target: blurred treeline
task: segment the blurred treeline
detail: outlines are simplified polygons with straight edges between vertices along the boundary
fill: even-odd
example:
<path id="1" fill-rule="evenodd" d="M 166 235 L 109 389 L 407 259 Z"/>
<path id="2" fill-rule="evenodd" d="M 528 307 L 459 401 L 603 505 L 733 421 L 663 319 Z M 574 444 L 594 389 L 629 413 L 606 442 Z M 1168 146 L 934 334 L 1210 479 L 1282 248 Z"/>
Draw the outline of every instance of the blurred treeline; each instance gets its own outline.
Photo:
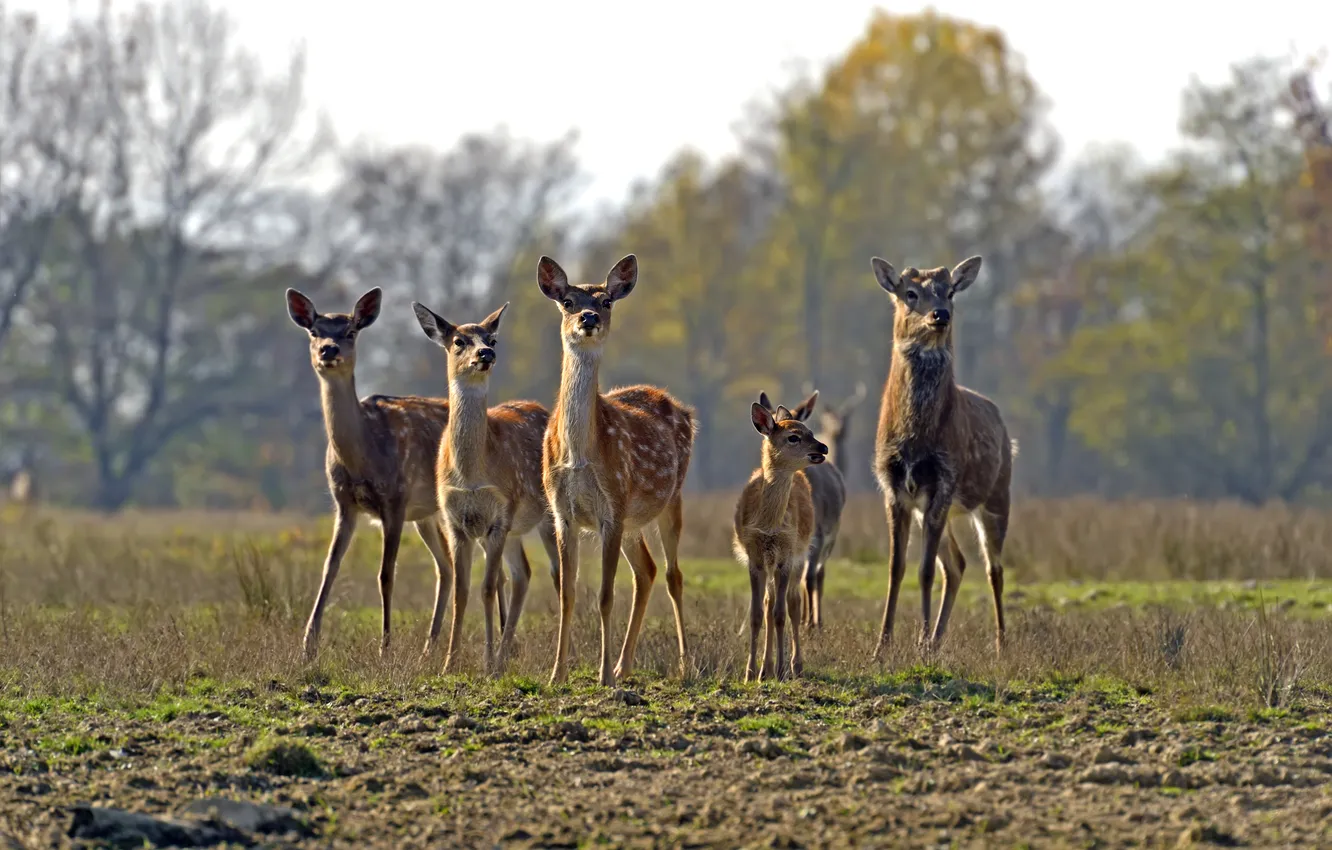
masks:
<path id="1" fill-rule="evenodd" d="M 835 403 L 864 381 L 871 391 L 850 425 L 848 479 L 865 490 L 878 393 L 890 356 L 891 305 L 868 271 L 874 253 L 902 267 L 952 264 L 973 253 L 986 258 L 980 283 L 959 300 L 959 376 L 1001 403 L 1022 446 L 1018 485 L 1024 494 L 1317 500 L 1332 487 L 1332 278 L 1332 149 L 1322 108 L 1300 69 L 1283 60 L 1240 57 L 1227 82 L 1183 92 L 1180 123 L 1187 142 L 1166 162 L 1148 167 L 1124 149 L 1104 148 L 1075 163 L 1061 160 L 1040 87 L 998 29 L 940 16 L 877 15 L 832 66 L 797 75 L 743 112 L 740 154 L 715 162 L 685 150 L 616 208 L 574 214 L 585 176 L 575 136 L 530 142 L 499 131 L 469 135 L 449 150 L 341 144 L 304 99 L 300 54 L 285 67 L 262 67 L 225 15 L 202 3 L 182 2 L 105 12 L 57 26 L 0 8 L 0 481 L 21 467 L 35 468 L 43 499 L 113 509 L 129 504 L 291 509 L 321 507 L 324 436 L 304 335 L 289 323 L 280 293 L 290 284 L 307 292 L 324 311 L 344 310 L 369 285 L 386 288 L 385 318 L 361 342 L 360 391 L 443 394 L 443 359 L 411 320 L 411 298 L 460 321 L 512 300 L 493 397 L 552 400 L 559 374 L 556 317 L 533 283 L 536 256 L 547 252 L 584 280 L 600 279 L 613 261 L 631 250 L 641 258 L 640 287 L 618 312 L 604 382 L 659 382 L 698 408 L 702 424 L 690 488 L 728 490 L 744 480 L 758 453 L 745 409 L 760 389 L 788 404 L 811 383 Z M 642 131 L 643 104 L 625 104 L 625 145 Z"/>

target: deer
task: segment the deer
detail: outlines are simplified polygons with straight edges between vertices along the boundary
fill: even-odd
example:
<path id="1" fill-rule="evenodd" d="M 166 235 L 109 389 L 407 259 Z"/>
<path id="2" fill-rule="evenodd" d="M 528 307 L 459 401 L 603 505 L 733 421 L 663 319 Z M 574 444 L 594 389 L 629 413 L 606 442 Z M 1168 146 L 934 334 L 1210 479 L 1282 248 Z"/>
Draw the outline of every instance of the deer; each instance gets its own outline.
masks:
<path id="1" fill-rule="evenodd" d="M 809 428 L 782 405 L 771 411 L 762 400 L 751 405 L 751 423 L 763 438 L 761 464 L 743 489 L 735 510 L 733 547 L 737 560 L 748 567 L 751 589 L 748 658 L 744 681 L 754 679 L 759 626 L 764 623 L 765 649 L 757 677 L 760 681 L 775 674 L 779 680 L 787 677 L 785 658 L 785 632 L 788 606 L 798 612 L 802 605 L 799 575 L 794 583 L 789 581 L 809 552 L 815 527 L 815 507 L 807 470 L 825 463 L 829 448 L 815 438 Z M 791 622 L 792 651 L 789 674 L 797 677 L 804 671 L 799 636 L 799 616 Z"/>
<path id="2" fill-rule="evenodd" d="M 324 423 L 328 442 L 325 469 L 333 505 L 333 529 L 319 587 L 304 634 L 303 651 L 307 662 L 316 656 L 322 617 L 342 562 L 353 539 L 361 514 L 382 528 L 382 545 L 379 576 L 382 615 L 380 655 L 387 656 L 391 639 L 391 603 L 396 563 L 404 523 L 411 521 L 435 562 L 437 577 L 433 616 L 423 655 L 429 655 L 439 636 L 452 569 L 438 516 L 434 478 L 435 456 L 450 413 L 445 399 L 375 395 L 359 400 L 354 381 L 358 335 L 376 322 L 382 306 L 382 289 L 375 287 L 361 296 L 350 313 L 319 314 L 310 298 L 295 289 L 286 289 L 286 304 L 291 320 L 308 333 L 311 364 L 319 381 Z"/>
<path id="3" fill-rule="evenodd" d="M 673 608 L 682 677 L 686 671 L 687 648 L 683 617 L 683 576 L 677 555 L 683 526 L 682 490 L 692 453 L 696 429 L 696 412 L 660 388 L 640 384 L 600 393 L 597 375 L 611 330 L 613 305 L 633 292 L 638 278 L 638 259 L 630 253 L 613 265 L 602 284 L 573 285 L 557 262 L 543 254 L 538 263 L 537 282 L 541 293 L 559 306 L 562 361 L 560 385 L 543 444 L 543 482 L 554 517 L 559 566 L 560 620 L 551 684 L 567 681 L 578 560 L 578 535 L 583 528 L 599 533 L 601 545 L 601 621 L 600 684 L 609 687 L 632 672 L 638 638 L 657 568 L 643 536 L 645 527 L 656 522 L 666 560 L 666 584 Z M 634 571 L 633 604 L 618 664 L 611 668 L 610 627 L 616 572 L 621 551 Z"/>
<path id="4" fill-rule="evenodd" d="M 891 555 L 888 592 L 875 658 L 880 660 L 893 632 L 896 604 L 904 575 L 911 520 L 915 517 L 923 531 L 919 580 L 922 596 L 922 647 L 935 650 L 940 646 L 966 565 L 957 537 L 968 519 L 976 531 L 993 597 L 997 652 L 1002 650 L 1004 635 L 1002 551 L 1009 522 L 1012 467 L 1018 444 L 1010 439 L 999 407 L 985 396 L 957 384 L 954 375 L 953 298 L 976 281 L 983 259 L 974 255 L 954 266 L 929 269 L 906 268 L 899 276 L 888 262 L 875 256 L 870 263 L 879 285 L 892 296 L 895 307 L 892 360 L 883 393 L 875 447 L 874 472 L 885 499 Z M 936 559 L 943 572 L 943 593 L 932 634 L 930 629 L 932 588 Z"/>
<path id="5" fill-rule="evenodd" d="M 823 587 L 827 563 L 836 541 L 846 500 L 846 490 L 843 475 L 833 461 L 834 451 L 830 446 L 827 460 L 805 470 L 812 498 L 814 514 L 814 528 L 803 573 L 799 580 L 801 600 L 800 613 L 802 627 L 821 630 L 823 625 L 822 609 Z M 789 412 L 792 419 L 805 423 L 814 411 L 819 395 L 818 390 L 814 390 L 801 404 Z M 775 410 L 766 393 L 760 393 L 758 403 L 771 413 Z"/>
<path id="6" fill-rule="evenodd" d="M 444 350 L 447 361 L 449 417 L 435 463 L 436 493 L 453 565 L 452 622 L 443 672 L 452 673 L 460 649 L 463 618 L 469 595 L 472 551 L 478 542 L 486 556 L 483 595 L 486 628 L 485 667 L 492 675 L 502 672 L 511 651 L 532 573 L 522 545 L 521 536 L 537 527 L 551 560 L 551 573 L 558 579 L 558 562 L 554 526 L 542 481 L 542 444 L 550 416 L 546 408 L 534 401 L 513 401 L 487 408 L 489 379 L 496 361 L 497 336 L 508 302 L 476 324 L 454 324 L 416 301 L 411 305 L 424 334 Z M 512 595 L 497 654 L 495 650 L 494 619 L 503 576 L 501 558 L 506 556 L 512 580 Z"/>
<path id="7" fill-rule="evenodd" d="M 836 466 L 840 470 L 845 470 L 847 457 L 846 448 L 850 417 L 867 396 L 867 388 L 863 382 L 857 382 L 856 388 L 852 395 L 839 405 L 835 406 L 825 404 L 819 411 L 819 424 L 815 434 L 830 447 L 828 464 Z M 812 388 L 807 386 L 806 391 L 810 392 Z"/>

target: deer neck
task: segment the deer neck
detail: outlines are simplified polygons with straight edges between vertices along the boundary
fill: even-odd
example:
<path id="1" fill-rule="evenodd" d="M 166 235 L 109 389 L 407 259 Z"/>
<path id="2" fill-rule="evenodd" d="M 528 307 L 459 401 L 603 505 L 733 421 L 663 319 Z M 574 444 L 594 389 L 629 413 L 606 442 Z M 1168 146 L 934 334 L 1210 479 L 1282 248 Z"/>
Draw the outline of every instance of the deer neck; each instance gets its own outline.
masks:
<path id="1" fill-rule="evenodd" d="M 796 470 L 776 468 L 765 455 L 762 467 L 762 485 L 759 489 L 756 508 L 751 518 L 751 526 L 767 531 L 775 530 L 781 527 L 785 518 Z"/>
<path id="2" fill-rule="evenodd" d="M 558 423 L 558 433 L 561 439 L 561 464 L 574 468 L 586 466 L 589 462 L 596 426 L 596 412 L 599 395 L 598 374 L 601 356 L 600 350 L 565 345 L 560 386 L 554 417 Z"/>
<path id="3" fill-rule="evenodd" d="M 829 442 L 829 450 L 826 462 L 835 466 L 841 469 L 840 465 L 844 456 L 846 437 L 845 429 Z"/>
<path id="4" fill-rule="evenodd" d="M 449 396 L 449 415 L 446 438 L 451 464 L 451 474 L 457 483 L 464 484 L 478 483 L 484 478 L 486 462 L 488 429 L 487 398 L 487 383 L 471 383 L 450 379 Z"/>
<path id="5" fill-rule="evenodd" d="M 366 417 L 358 397 L 353 376 L 328 376 L 320 375 L 321 403 L 326 431 L 330 445 L 341 464 L 355 477 L 365 477 L 371 468 L 370 450 Z"/>
<path id="6" fill-rule="evenodd" d="M 895 346 L 886 391 L 901 430 L 910 434 L 929 433 L 939 426 L 950 408 L 955 390 L 952 339 L 945 344 L 928 346 L 907 342 Z"/>

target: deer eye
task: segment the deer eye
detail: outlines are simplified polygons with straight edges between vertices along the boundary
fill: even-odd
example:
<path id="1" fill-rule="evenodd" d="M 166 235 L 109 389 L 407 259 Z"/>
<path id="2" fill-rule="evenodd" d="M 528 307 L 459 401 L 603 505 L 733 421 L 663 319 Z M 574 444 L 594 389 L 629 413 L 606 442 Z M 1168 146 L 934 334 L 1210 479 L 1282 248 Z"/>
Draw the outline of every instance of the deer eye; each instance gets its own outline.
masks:
<path id="1" fill-rule="evenodd" d="M 459 338 L 455 338 L 454 343 L 456 347 L 460 349 L 464 347 L 466 341 L 460 337 Z"/>
<path id="2" fill-rule="evenodd" d="M 917 293 L 913 290 L 908 290 L 906 293 L 906 301 L 913 303 L 917 300 Z"/>
<path id="3" fill-rule="evenodd" d="M 572 310 L 573 306 L 571 299 L 566 298 L 562 300 L 562 306 L 567 310 Z"/>
<path id="4" fill-rule="evenodd" d="M 601 305 L 603 309 L 610 310 L 612 306 L 613 302 L 610 298 L 604 300 Z"/>
<path id="5" fill-rule="evenodd" d="M 800 435 L 796 434 L 792 434 L 787 437 L 787 442 L 792 444 L 799 443 L 801 439 Z"/>

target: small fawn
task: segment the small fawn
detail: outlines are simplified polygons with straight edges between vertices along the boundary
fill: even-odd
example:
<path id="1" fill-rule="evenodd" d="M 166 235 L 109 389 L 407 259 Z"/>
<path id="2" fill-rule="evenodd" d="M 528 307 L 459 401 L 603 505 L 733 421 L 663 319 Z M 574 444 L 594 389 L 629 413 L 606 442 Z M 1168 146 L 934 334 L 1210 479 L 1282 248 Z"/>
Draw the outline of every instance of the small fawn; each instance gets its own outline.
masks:
<path id="1" fill-rule="evenodd" d="M 876 443 L 874 471 L 885 496 L 891 548 L 890 581 L 876 658 L 880 657 L 890 638 L 902 579 L 912 516 L 920 521 L 924 534 L 919 578 L 922 594 L 923 644 L 935 649 L 942 639 L 966 564 L 956 539 L 960 522 L 969 518 L 977 532 L 993 596 L 998 650 L 1004 638 L 1002 551 L 1009 521 L 1012 462 L 1017 446 L 1009 437 L 999 409 L 990 399 L 956 384 L 954 376 L 952 329 L 952 299 L 975 281 L 983 259 L 974 255 L 953 268 L 905 269 L 900 275 L 882 258 L 871 259 L 878 284 L 894 298 L 893 358 L 884 390 Z M 931 594 L 936 558 L 943 570 L 943 596 L 932 635 L 930 631 Z"/>
<path id="2" fill-rule="evenodd" d="M 425 650 L 428 654 L 438 637 L 451 569 L 437 514 L 433 460 L 449 416 L 447 401 L 436 399 L 374 395 L 362 400 L 356 394 L 354 375 L 358 335 L 378 319 L 382 302 L 382 290 L 374 287 L 358 300 L 351 314 L 319 314 L 310 298 L 292 288 L 286 291 L 287 308 L 292 321 L 309 333 L 311 362 L 319 381 L 327 440 L 326 471 L 334 507 L 333 533 L 324 565 L 320 587 L 305 630 L 303 646 L 307 660 L 316 654 L 323 612 L 362 513 L 381 526 L 383 540 L 379 578 L 382 609 L 381 656 L 387 652 L 390 642 L 391 599 L 396 561 L 404 523 L 411 520 L 436 563 L 437 577 L 434 614 Z"/>
<path id="3" fill-rule="evenodd" d="M 612 305 L 630 294 L 637 283 L 637 259 L 630 253 L 613 266 L 603 284 L 571 285 L 562 267 L 545 255 L 538 262 L 537 281 L 541 292 L 560 307 L 563 357 L 560 387 L 544 441 L 543 462 L 544 487 L 554 516 L 559 562 L 560 621 L 551 683 L 566 681 L 576 586 L 579 531 L 588 528 L 600 534 L 602 559 L 600 683 L 608 686 L 631 672 L 636 645 L 657 569 L 643 535 L 644 526 L 657 522 L 666 558 L 666 586 L 673 604 L 682 676 L 685 670 L 687 652 L 682 611 L 683 575 L 679 567 L 678 548 L 683 522 L 681 491 L 690 461 L 696 427 L 694 411 L 659 388 L 635 385 L 600 394 L 597 375 L 611 326 Z M 612 671 L 610 656 L 610 625 L 618 560 L 622 549 L 634 572 L 633 604 L 619 662 Z"/>
<path id="4" fill-rule="evenodd" d="M 798 612 L 801 607 L 799 568 L 808 553 L 815 524 L 813 500 L 805 469 L 825 462 L 828 448 L 816 439 L 807 426 L 781 405 L 774 412 L 758 401 L 751 406 L 751 420 L 756 430 L 764 437 L 761 464 L 748 481 L 739 498 L 734 519 L 734 548 L 737 559 L 748 566 L 751 587 L 750 642 L 745 678 L 749 682 L 755 673 L 759 624 L 765 623 L 765 650 L 757 678 L 786 677 L 785 632 L 788 605 Z M 792 652 L 789 672 L 797 677 L 803 671 L 798 616 L 792 623 Z M 791 572 L 797 572 L 797 582 L 790 583 Z"/>
<path id="5" fill-rule="evenodd" d="M 415 301 L 412 306 L 423 332 L 446 352 L 449 387 L 449 420 L 438 450 L 435 476 L 438 499 L 454 569 L 452 622 L 444 672 L 452 672 L 460 649 L 463 618 L 469 595 L 473 543 L 480 542 L 486 557 L 483 593 L 486 628 L 485 665 L 489 672 L 500 672 L 509 656 L 532 574 L 520 537 L 538 526 L 555 571 L 558 561 L 553 522 L 542 486 L 542 442 L 550 415 L 542 405 L 531 401 L 508 402 L 487 409 L 488 382 L 496 356 L 497 334 L 508 303 L 477 324 L 455 325 Z M 497 656 L 495 652 L 493 620 L 497 601 L 501 599 L 501 556 L 507 558 L 512 579 L 512 596 Z"/>
<path id="6" fill-rule="evenodd" d="M 830 445 L 827 461 L 808 468 L 804 473 L 809 482 L 814 512 L 814 529 L 801 582 L 801 625 L 813 629 L 822 629 L 823 623 L 822 609 L 823 589 L 827 563 L 837 538 L 846 501 L 846 489 L 842 471 L 833 463 L 834 451 Z M 815 389 L 804 401 L 790 412 L 790 418 L 806 423 L 814 411 L 819 394 Z M 770 412 L 775 411 L 766 393 L 761 393 L 758 403 Z M 827 440 L 826 435 L 816 435 L 822 439 Z"/>

